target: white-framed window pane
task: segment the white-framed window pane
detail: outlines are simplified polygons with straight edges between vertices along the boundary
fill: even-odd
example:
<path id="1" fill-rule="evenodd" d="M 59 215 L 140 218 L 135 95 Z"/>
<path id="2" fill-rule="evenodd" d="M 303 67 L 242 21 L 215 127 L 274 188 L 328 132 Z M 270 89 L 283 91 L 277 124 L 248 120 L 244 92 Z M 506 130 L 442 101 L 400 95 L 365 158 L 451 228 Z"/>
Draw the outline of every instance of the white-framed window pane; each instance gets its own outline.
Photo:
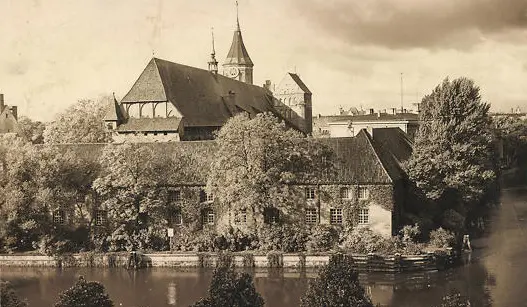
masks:
<path id="1" fill-rule="evenodd" d="M 352 197 L 352 193 L 350 188 L 344 187 L 340 189 L 340 198 L 343 199 L 351 199 Z"/>
<path id="2" fill-rule="evenodd" d="M 367 187 L 359 187 L 358 190 L 358 198 L 364 200 L 369 198 L 369 191 Z"/>
<path id="3" fill-rule="evenodd" d="M 307 208 L 306 211 L 305 220 L 306 224 L 317 224 L 318 222 L 318 210 L 315 208 Z"/>
<path id="4" fill-rule="evenodd" d="M 247 213 L 246 209 L 242 209 L 244 210 L 241 210 L 235 214 L 235 218 L 234 220 L 235 224 L 246 224 L 247 222 Z"/>
<path id="5" fill-rule="evenodd" d="M 64 224 L 65 222 L 65 214 L 64 210 L 62 210 L 58 209 L 60 210 L 55 210 L 53 213 L 53 223 L 56 224 Z"/>
<path id="6" fill-rule="evenodd" d="M 358 224 L 362 225 L 370 223 L 369 222 L 369 209 L 360 209 L 358 213 Z"/>
<path id="7" fill-rule="evenodd" d="M 212 193 L 207 193 L 206 196 L 206 201 L 213 201 L 214 199 L 214 197 Z"/>
<path id="8" fill-rule="evenodd" d="M 334 208 L 330 209 L 330 223 L 333 224 L 342 224 L 343 222 L 343 212 L 341 208 Z"/>
<path id="9" fill-rule="evenodd" d="M 214 224 L 214 213 L 213 209 L 204 209 L 203 212 L 202 217 L 202 221 L 204 225 L 210 225 Z"/>
<path id="10" fill-rule="evenodd" d="M 105 224 L 107 220 L 107 211 L 105 210 L 97 210 L 95 214 L 95 222 L 96 226 L 101 226 Z"/>
<path id="11" fill-rule="evenodd" d="M 309 187 L 305 189 L 305 195 L 306 199 L 311 200 L 315 199 L 316 195 L 315 188 L 311 187 Z"/>

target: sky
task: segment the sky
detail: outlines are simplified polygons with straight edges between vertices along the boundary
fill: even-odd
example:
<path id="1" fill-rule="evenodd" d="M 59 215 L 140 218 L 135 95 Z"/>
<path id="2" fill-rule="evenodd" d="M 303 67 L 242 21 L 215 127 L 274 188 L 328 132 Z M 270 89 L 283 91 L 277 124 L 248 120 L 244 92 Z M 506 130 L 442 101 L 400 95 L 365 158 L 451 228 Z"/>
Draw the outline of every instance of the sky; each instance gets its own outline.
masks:
<path id="1" fill-rule="evenodd" d="M 335 114 L 339 108 L 359 107 L 381 109 L 401 106 L 401 73 L 404 107 L 410 108 L 445 78 L 469 77 L 480 87 L 484 101 L 489 102 L 493 111 L 507 111 L 518 106 L 527 112 L 527 0 L 239 0 L 239 16 L 244 42 L 254 63 L 254 84 L 262 84 L 268 79 L 277 84 L 287 72 L 297 72 L 313 93 L 313 114 Z M 78 99 L 94 99 L 113 92 L 120 98 L 126 94 L 153 55 L 166 60 L 206 69 L 211 49 L 211 27 L 214 31 L 217 57 L 221 65 L 230 46 L 236 21 L 235 1 L 227 0 L 0 0 L 0 92 L 5 94 L 6 104 L 19 106 L 19 114 L 47 122 Z"/>

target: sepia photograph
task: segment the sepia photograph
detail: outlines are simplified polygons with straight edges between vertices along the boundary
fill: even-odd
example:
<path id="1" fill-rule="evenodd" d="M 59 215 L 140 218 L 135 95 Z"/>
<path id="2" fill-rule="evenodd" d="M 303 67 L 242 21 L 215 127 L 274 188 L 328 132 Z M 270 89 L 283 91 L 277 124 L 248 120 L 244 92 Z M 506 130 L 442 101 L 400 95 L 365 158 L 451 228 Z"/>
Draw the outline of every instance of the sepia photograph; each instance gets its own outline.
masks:
<path id="1" fill-rule="evenodd" d="M 527 307 L 527 0 L 0 0 L 0 273 L 0 307 L 424 307 Z"/>

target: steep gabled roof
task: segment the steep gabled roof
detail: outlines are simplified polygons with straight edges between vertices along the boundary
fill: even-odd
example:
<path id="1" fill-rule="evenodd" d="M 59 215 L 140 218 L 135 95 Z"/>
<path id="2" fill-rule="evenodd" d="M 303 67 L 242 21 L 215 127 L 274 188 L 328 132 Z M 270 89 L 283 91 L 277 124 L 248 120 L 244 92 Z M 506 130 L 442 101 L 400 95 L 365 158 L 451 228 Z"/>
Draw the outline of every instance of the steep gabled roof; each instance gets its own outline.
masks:
<path id="1" fill-rule="evenodd" d="M 244 44 L 241 32 L 239 26 L 235 31 L 233 36 L 233 40 L 229 51 L 223 65 L 238 64 L 252 67 L 254 65 L 248 54 L 247 50 Z"/>
<path id="2" fill-rule="evenodd" d="M 299 75 L 295 73 L 288 73 L 288 74 L 300 88 L 303 91 L 307 94 L 312 94 L 311 92 L 305 84 L 301 79 Z"/>
<path id="3" fill-rule="evenodd" d="M 372 137 L 375 143 L 380 144 L 383 148 L 391 153 L 399 165 L 409 159 L 412 153 L 413 149 L 413 143 L 410 139 L 406 133 L 399 128 L 373 128 L 372 131 Z"/>
<path id="4" fill-rule="evenodd" d="M 400 177 L 397 173 L 390 173 L 385 167 L 381 159 L 368 134 L 363 129 L 355 137 L 335 138 L 330 138 L 316 139 L 321 142 L 332 148 L 336 155 L 337 161 L 337 175 L 327 178 L 328 183 L 333 183 L 337 182 L 346 183 L 377 184 L 391 184 Z"/>
<path id="5" fill-rule="evenodd" d="M 121 104 L 116 101 L 113 102 L 115 103 L 110 104 L 106 113 L 103 119 L 105 121 L 113 121 L 122 122 L 127 119 L 126 118 L 126 113 L 123 108 Z"/>
<path id="6" fill-rule="evenodd" d="M 274 107 L 272 93 L 261 87 L 242 82 L 205 70 L 154 58 L 149 63 L 132 88 L 122 100 L 121 103 L 170 101 L 184 118 L 185 126 L 209 126 L 218 127 L 222 125 L 239 110 L 244 110 L 252 116 L 256 113 L 269 112 L 279 115 Z M 292 126 L 299 129 L 298 125 L 292 122 L 287 122 Z"/>

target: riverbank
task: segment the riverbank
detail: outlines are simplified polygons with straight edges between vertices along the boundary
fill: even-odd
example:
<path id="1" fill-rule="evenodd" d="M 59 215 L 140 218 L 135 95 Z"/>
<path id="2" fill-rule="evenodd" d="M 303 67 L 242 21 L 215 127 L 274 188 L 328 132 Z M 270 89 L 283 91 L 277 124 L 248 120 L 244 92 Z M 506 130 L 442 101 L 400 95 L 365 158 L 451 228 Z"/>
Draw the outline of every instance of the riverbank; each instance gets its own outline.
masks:
<path id="1" fill-rule="evenodd" d="M 458 258 L 452 250 L 433 253 L 433 252 L 417 255 L 383 255 L 369 254 L 365 255 L 355 254 L 348 254 L 356 270 L 360 272 L 382 272 L 393 273 L 440 270 L 453 266 Z M 131 255 L 127 253 L 81 253 L 58 256 L 32 255 L 0 255 L 0 266 L 26 267 L 127 267 Z M 330 253 L 320 254 L 294 253 L 294 254 L 271 252 L 267 254 L 244 252 L 232 254 L 234 266 L 244 268 L 293 268 L 297 269 L 321 267 L 329 262 Z M 140 255 L 146 267 L 156 267 L 197 268 L 215 267 L 220 255 L 216 253 L 151 253 Z"/>

